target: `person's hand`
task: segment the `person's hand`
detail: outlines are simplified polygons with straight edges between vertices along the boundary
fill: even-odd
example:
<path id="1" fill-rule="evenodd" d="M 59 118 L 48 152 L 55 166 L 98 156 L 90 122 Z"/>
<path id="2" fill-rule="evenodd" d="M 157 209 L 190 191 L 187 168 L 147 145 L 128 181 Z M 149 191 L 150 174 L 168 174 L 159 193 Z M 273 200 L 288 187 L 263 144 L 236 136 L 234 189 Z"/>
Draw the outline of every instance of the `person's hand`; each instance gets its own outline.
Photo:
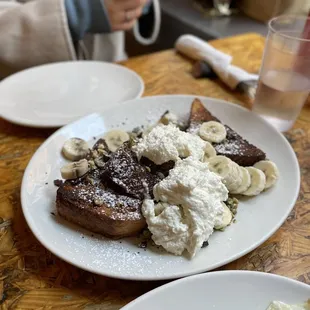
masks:
<path id="1" fill-rule="evenodd" d="M 148 0 L 105 0 L 105 6 L 107 10 L 112 30 L 113 31 L 126 30 L 130 30 L 134 25 L 136 21 L 141 15 L 144 7 Z"/>

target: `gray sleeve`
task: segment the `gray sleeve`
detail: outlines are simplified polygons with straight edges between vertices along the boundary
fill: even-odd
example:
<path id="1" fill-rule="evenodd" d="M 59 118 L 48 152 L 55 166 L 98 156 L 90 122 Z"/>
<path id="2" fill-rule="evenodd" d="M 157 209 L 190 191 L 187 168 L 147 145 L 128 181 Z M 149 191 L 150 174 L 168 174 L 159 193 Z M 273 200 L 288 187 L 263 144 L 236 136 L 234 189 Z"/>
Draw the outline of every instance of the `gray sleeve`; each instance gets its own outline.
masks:
<path id="1" fill-rule="evenodd" d="M 17 71 L 34 66 L 53 62 L 75 60 L 76 54 L 68 26 L 67 17 L 64 2 L 64 0 L 39 0 L 37 1 L 31 1 L 24 4 L 17 4 L 8 6 L 1 11 L 0 16 L 0 27 L 1 31 L 0 40 L 0 77 L 4 77 Z"/>
<path id="2" fill-rule="evenodd" d="M 65 0 L 65 4 L 69 26 L 72 37 L 74 41 L 82 40 L 86 33 L 106 33 L 111 32 L 111 28 L 107 12 L 103 0 Z"/>

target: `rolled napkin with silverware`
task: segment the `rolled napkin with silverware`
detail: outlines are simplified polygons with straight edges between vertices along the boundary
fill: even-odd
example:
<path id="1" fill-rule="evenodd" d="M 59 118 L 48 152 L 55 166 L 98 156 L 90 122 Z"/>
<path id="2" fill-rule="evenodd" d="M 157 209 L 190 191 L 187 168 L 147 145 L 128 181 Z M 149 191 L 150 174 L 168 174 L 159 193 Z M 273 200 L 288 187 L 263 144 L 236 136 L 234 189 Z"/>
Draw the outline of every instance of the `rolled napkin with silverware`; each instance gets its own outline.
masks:
<path id="1" fill-rule="evenodd" d="M 192 35 L 181 35 L 175 43 L 176 50 L 182 54 L 194 60 L 202 61 L 210 66 L 212 70 L 230 89 L 238 91 L 247 96 L 251 101 L 254 99 L 258 78 L 258 74 L 252 74 L 238 67 L 231 64 L 232 57 L 216 49 L 206 42 Z M 199 67 L 203 70 L 207 70 L 206 67 Z M 204 75 L 202 72 L 200 76 Z"/>
<path id="2" fill-rule="evenodd" d="M 211 65 L 210 60 L 214 66 L 220 65 L 221 62 L 223 66 L 227 66 L 232 62 L 232 57 L 216 49 L 201 39 L 192 35 L 183 35 L 178 38 L 175 45 L 176 50 L 190 58 L 196 60 L 203 60 Z"/>

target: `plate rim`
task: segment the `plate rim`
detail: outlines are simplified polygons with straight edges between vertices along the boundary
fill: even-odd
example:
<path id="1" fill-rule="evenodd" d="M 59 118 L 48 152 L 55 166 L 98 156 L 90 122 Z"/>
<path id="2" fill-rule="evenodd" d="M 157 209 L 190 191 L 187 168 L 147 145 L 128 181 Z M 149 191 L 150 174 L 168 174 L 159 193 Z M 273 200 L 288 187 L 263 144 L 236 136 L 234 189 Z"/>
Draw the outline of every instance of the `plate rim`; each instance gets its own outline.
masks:
<path id="1" fill-rule="evenodd" d="M 136 77 L 139 82 L 140 86 L 139 92 L 136 97 L 131 99 L 127 99 L 126 101 L 114 104 L 112 108 L 121 104 L 128 101 L 135 100 L 141 98 L 145 90 L 145 85 L 144 81 L 140 75 L 135 71 L 120 64 L 103 61 L 87 60 L 81 60 L 79 61 L 63 61 L 44 64 L 28 68 L 24 70 L 15 73 L 5 78 L 0 81 L 0 94 L 1 92 L 1 88 L 4 83 L 21 75 L 28 74 L 28 72 L 38 70 L 44 69 L 47 67 L 49 67 L 72 64 L 78 65 L 85 64 L 103 65 L 116 68 L 121 68 Z M 23 119 L 25 118 L 15 116 L 11 114 L 11 116 L 0 112 L 0 117 L 9 122 L 17 125 L 32 128 L 57 128 L 69 125 L 76 121 L 88 116 L 90 114 L 87 114 L 77 119 L 70 122 L 55 122 L 52 124 L 44 124 L 44 121 L 34 124 L 30 121 Z M 98 111 L 99 114 L 111 108 L 104 108 L 100 111 Z M 1 102 L 0 107 L 1 109 Z"/>
<path id="2" fill-rule="evenodd" d="M 265 278 L 269 278 L 281 280 L 291 284 L 294 284 L 307 289 L 308 289 L 310 293 L 310 285 L 294 279 L 280 275 L 276 274 L 258 271 L 244 270 L 223 270 L 219 271 L 213 271 L 205 273 L 193 275 L 191 276 L 182 278 L 165 284 L 145 293 L 121 308 L 120 310 L 134 310 L 133 306 L 144 300 L 161 292 L 168 288 L 172 287 L 177 286 L 181 283 L 190 282 L 196 281 L 196 279 L 206 279 L 206 281 L 209 281 L 208 277 L 209 278 L 220 276 L 228 276 L 232 275 L 233 276 L 237 276 L 241 275 L 244 276 L 248 275 L 256 277 Z"/>
<path id="3" fill-rule="evenodd" d="M 61 253 L 56 254 L 50 246 L 41 238 L 40 234 L 35 232 L 29 224 L 30 215 L 26 212 L 24 207 L 25 203 L 25 190 L 24 190 L 29 169 L 32 163 L 34 162 L 37 155 L 45 146 L 51 140 L 58 134 L 66 130 L 66 128 L 89 117 L 99 116 L 112 110 L 117 106 L 114 106 L 99 113 L 93 113 L 83 117 L 67 125 L 62 127 L 57 130 L 43 142 L 33 155 L 26 168 L 22 179 L 21 188 L 21 205 L 24 216 L 28 226 L 39 242 L 48 250 L 61 259 L 81 269 L 100 275 L 119 279 L 139 281 L 149 281 L 168 280 L 186 277 L 201 273 L 210 271 L 228 264 L 242 257 L 257 248 L 272 236 L 283 224 L 293 209 L 299 196 L 300 188 L 300 169 L 297 157 L 292 147 L 285 137 L 270 124 L 258 115 L 254 113 L 254 116 L 260 118 L 265 124 L 267 126 L 279 136 L 287 146 L 293 158 L 297 175 L 297 183 L 296 190 L 293 201 L 288 210 L 280 220 L 278 224 L 266 235 L 251 246 L 238 253 L 223 263 L 220 262 L 206 268 L 198 268 L 198 270 L 194 271 L 183 272 L 182 275 L 156 276 L 157 275 L 149 276 L 138 275 L 128 276 L 123 276 L 119 274 L 116 274 L 110 271 L 99 271 L 87 266 L 77 263 L 79 262 L 71 261 Z M 252 112 L 241 106 L 221 99 L 219 99 L 210 97 L 178 94 L 179 95 L 168 95 L 150 96 L 129 100 L 119 104 L 117 107 L 130 103 L 132 101 L 140 101 L 145 99 L 143 98 L 178 97 L 186 97 L 190 99 L 196 98 L 206 100 L 210 100 L 224 103 L 225 104 L 233 106 L 238 109 L 240 109 L 248 113 Z"/>

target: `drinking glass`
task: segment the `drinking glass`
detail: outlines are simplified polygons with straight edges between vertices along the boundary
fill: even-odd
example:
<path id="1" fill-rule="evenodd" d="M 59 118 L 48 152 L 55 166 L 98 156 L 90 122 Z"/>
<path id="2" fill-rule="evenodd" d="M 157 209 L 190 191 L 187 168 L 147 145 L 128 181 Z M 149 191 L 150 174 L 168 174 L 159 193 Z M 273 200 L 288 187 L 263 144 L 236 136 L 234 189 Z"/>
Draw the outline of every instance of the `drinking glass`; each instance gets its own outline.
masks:
<path id="1" fill-rule="evenodd" d="M 278 129 L 280 131 L 287 131 L 292 127 L 309 95 L 310 89 L 310 17 L 294 16 L 280 16 L 273 19 L 269 22 L 269 31 L 265 47 L 259 82 L 253 107 L 253 111 L 259 114 Z"/>

